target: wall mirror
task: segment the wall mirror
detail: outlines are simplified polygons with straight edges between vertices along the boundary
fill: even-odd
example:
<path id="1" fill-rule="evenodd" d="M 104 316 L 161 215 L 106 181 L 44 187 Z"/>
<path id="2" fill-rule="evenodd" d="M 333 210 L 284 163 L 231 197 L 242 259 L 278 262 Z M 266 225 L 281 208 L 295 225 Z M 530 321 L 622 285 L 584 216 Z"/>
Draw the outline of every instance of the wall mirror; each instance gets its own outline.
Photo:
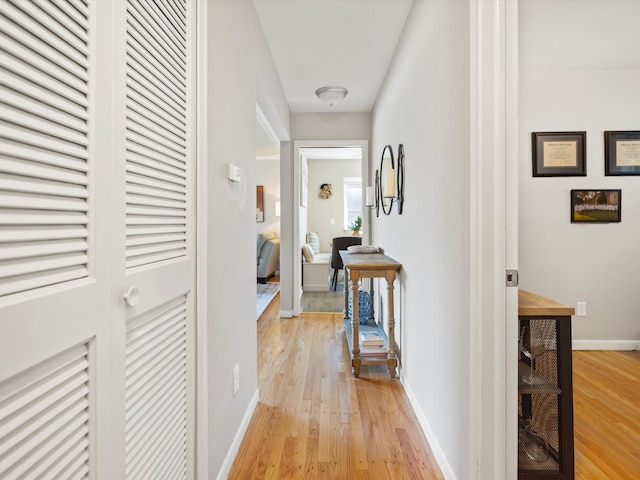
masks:
<path id="1" fill-rule="evenodd" d="M 379 200 L 382 210 L 385 215 L 389 215 L 392 209 L 394 200 L 396 196 L 396 181 L 394 157 L 391 145 L 386 145 L 383 150 L 382 154 L 378 179 Z"/>

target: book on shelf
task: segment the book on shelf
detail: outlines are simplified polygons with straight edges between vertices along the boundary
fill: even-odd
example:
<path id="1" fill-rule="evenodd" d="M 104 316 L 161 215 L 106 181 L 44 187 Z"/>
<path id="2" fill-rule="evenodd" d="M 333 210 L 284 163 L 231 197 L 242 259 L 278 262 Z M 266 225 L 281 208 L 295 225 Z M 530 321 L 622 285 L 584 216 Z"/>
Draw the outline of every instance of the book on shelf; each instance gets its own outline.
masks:
<path id="1" fill-rule="evenodd" d="M 372 331 L 363 331 L 359 332 L 360 342 L 361 346 L 370 347 L 376 346 L 375 347 L 384 345 L 384 339 L 378 332 Z"/>
<path id="2" fill-rule="evenodd" d="M 387 357 L 387 350 L 381 346 L 375 346 L 373 347 L 361 347 L 359 356 L 364 357 L 373 357 L 382 356 Z"/>

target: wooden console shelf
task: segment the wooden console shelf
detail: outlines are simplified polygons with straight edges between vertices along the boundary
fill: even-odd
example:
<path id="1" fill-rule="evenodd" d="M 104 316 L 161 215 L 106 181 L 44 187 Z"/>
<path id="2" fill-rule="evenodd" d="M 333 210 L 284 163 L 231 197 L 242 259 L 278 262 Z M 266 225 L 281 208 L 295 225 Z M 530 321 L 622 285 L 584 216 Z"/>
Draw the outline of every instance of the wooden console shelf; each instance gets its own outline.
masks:
<path id="1" fill-rule="evenodd" d="M 345 331 L 351 355 L 352 372 L 355 377 L 359 377 L 361 364 L 372 364 L 387 363 L 390 377 L 395 377 L 397 364 L 395 349 L 394 282 L 398 271 L 402 268 L 402 264 L 381 253 L 370 254 L 352 253 L 345 251 L 340 251 L 345 270 L 344 291 L 345 302 L 344 307 Z M 387 283 L 387 322 L 388 338 L 384 333 L 381 325 L 360 325 L 358 321 L 358 296 L 359 282 L 360 278 L 385 278 Z M 381 332 L 385 339 L 385 347 L 386 354 L 381 356 L 360 356 L 359 332 L 360 328 L 364 329 L 375 328 Z M 351 290 L 352 302 L 352 318 L 349 319 L 348 310 L 349 290 Z M 350 281 L 351 289 L 347 288 Z"/>
<path id="2" fill-rule="evenodd" d="M 571 316 L 575 313 L 574 308 L 520 289 L 519 294 L 519 328 L 521 347 L 518 368 L 519 415 L 518 480 L 574 480 L 574 463 L 572 374 Z M 526 440 L 525 424 L 547 442 L 548 458 L 538 458 L 525 448 Z M 528 357 L 537 350 L 533 361 Z M 523 333 L 528 326 L 528 336 Z"/>

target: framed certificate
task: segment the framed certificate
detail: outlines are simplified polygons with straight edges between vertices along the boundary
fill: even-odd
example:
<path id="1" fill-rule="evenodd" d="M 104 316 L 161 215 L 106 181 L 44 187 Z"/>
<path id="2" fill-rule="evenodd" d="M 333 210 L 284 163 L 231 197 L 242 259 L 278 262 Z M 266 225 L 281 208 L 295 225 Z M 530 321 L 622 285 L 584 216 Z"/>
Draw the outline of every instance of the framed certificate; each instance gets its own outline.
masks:
<path id="1" fill-rule="evenodd" d="M 640 131 L 605 131 L 605 175 L 609 176 L 626 175 L 640 175 Z"/>
<path id="2" fill-rule="evenodd" d="M 533 177 L 574 176 L 586 176 L 586 132 L 532 132 L 532 149 Z"/>

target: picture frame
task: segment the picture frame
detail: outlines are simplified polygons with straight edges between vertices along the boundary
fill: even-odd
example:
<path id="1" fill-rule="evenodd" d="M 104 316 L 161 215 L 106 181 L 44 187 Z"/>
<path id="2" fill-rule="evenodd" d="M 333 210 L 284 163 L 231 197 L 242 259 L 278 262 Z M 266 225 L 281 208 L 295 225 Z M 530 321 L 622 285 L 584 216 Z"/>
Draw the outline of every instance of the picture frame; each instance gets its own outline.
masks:
<path id="1" fill-rule="evenodd" d="M 605 149 L 605 175 L 610 176 L 633 175 L 640 175 L 640 131 L 604 131 Z"/>
<path id="2" fill-rule="evenodd" d="M 583 190 L 572 189 L 571 192 L 571 223 L 617 223 L 621 222 L 621 189 Z"/>
<path id="3" fill-rule="evenodd" d="M 532 132 L 532 153 L 533 177 L 579 176 L 586 176 L 586 131 L 573 131 L 571 132 Z"/>

